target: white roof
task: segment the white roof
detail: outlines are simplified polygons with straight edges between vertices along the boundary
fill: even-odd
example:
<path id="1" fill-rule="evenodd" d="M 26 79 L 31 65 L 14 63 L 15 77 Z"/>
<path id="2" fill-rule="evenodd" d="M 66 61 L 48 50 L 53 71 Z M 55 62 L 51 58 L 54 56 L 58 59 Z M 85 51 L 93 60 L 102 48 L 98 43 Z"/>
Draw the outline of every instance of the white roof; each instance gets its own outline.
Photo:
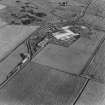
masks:
<path id="1" fill-rule="evenodd" d="M 64 30 L 64 33 L 60 32 L 53 33 L 53 36 L 57 38 L 58 39 L 67 39 L 72 37 L 75 36 L 80 35 L 77 33 L 75 33 L 68 29 L 69 27 L 70 26 L 66 26 L 61 28 Z"/>
<path id="2" fill-rule="evenodd" d="M 6 8 L 6 6 L 2 4 L 0 4 L 0 9 L 2 9 Z"/>

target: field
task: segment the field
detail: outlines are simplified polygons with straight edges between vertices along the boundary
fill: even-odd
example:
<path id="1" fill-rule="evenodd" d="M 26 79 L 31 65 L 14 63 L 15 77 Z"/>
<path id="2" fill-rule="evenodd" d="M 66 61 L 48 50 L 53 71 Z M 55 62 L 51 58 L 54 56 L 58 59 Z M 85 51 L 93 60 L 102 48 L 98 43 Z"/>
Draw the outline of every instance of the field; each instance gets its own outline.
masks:
<path id="1" fill-rule="evenodd" d="M 104 105 L 105 101 L 105 47 L 105 0 L 0 0 L 0 62 L 0 96 L 0 105 Z M 27 62 L 29 64 L 23 64 L 23 67 L 15 74 L 11 74 L 16 70 L 15 67 L 19 64 L 21 64 L 22 59 L 20 56 L 21 53 L 25 54 L 29 53 L 25 42 L 27 38 L 31 46 L 33 53 L 31 61 Z M 69 26 L 69 30 L 76 34 L 79 34 L 79 37 L 77 38 L 66 40 L 59 40 L 53 36 L 55 32 L 60 32 L 64 33 L 63 27 Z M 44 41 L 45 38 L 48 38 L 47 42 Z M 4 82 L 7 78 L 8 81 Z M 10 77 L 9 79 L 6 77 Z"/>

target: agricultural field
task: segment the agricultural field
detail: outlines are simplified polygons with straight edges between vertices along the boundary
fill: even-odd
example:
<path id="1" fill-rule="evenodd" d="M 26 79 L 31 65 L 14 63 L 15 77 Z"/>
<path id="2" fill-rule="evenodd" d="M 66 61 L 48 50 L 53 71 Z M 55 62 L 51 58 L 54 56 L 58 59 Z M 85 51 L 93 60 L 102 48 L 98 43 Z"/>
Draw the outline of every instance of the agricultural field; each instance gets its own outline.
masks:
<path id="1" fill-rule="evenodd" d="M 0 105 L 105 105 L 105 0 L 0 0 Z"/>

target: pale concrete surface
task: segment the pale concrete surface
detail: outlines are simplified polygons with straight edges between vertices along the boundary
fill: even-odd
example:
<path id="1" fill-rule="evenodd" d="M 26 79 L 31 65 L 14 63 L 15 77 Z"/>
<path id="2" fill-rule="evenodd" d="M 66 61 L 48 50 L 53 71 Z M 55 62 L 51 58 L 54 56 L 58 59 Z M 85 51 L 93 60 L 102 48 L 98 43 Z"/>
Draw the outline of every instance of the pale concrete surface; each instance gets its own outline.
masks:
<path id="1" fill-rule="evenodd" d="M 0 10 L 6 8 L 6 6 L 1 4 L 0 5 Z"/>

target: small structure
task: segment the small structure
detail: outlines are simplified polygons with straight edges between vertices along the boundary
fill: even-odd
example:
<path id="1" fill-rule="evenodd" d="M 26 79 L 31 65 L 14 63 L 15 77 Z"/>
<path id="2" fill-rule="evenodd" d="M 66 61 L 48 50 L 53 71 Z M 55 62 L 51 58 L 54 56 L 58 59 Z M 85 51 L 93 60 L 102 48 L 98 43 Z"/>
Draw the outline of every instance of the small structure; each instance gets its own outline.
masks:
<path id="1" fill-rule="evenodd" d="M 56 39 L 61 40 L 66 40 L 72 38 L 72 37 L 80 35 L 80 34 L 72 32 L 69 28 L 71 27 L 69 26 L 64 26 L 66 27 L 62 27 L 62 30 L 58 32 L 53 33 L 53 35 Z"/>

